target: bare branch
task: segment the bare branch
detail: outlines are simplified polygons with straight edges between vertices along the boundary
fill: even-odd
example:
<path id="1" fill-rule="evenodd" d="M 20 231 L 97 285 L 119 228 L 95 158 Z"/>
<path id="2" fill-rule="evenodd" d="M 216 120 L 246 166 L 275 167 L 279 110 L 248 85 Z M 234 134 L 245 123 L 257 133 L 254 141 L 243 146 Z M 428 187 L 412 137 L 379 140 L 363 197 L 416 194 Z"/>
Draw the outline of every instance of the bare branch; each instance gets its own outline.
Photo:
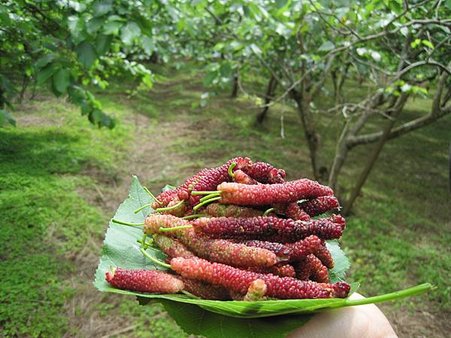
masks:
<path id="1" fill-rule="evenodd" d="M 388 136 L 388 139 L 393 139 L 412 131 L 428 125 L 445 116 L 451 113 L 451 104 L 446 105 L 447 98 L 443 103 L 442 97 L 443 91 L 446 85 L 446 80 L 448 76 L 448 73 L 443 73 L 441 77 L 433 100 L 431 112 L 428 114 L 419 118 L 412 120 L 392 129 Z M 363 144 L 367 144 L 376 142 L 381 138 L 383 133 L 381 131 L 373 133 L 357 136 L 349 136 L 346 142 L 349 149 L 350 148 Z"/>
<path id="2" fill-rule="evenodd" d="M 322 73 L 322 76 L 319 81 L 316 82 L 311 91 L 311 96 L 314 98 L 319 92 L 323 86 L 327 76 L 328 76 L 329 72 L 331 69 L 331 67 L 336 56 L 334 53 L 333 55 L 329 56 L 329 60 L 328 60 L 324 70 Z"/>
<path id="3" fill-rule="evenodd" d="M 396 76 L 393 81 L 393 82 L 399 79 L 408 72 L 413 69 L 416 68 L 423 66 L 435 66 L 441 69 L 446 73 L 451 75 L 451 70 L 446 66 L 438 62 L 434 61 L 433 61 L 423 60 L 425 61 L 420 61 L 413 63 L 406 67 L 401 70 Z"/>

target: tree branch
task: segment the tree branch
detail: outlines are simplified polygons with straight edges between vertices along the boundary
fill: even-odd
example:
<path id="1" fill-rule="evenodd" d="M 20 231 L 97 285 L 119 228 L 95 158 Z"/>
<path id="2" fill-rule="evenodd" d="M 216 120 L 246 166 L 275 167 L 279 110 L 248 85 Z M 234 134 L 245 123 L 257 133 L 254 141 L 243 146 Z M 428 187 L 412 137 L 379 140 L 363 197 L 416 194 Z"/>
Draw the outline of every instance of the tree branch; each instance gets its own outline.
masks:
<path id="1" fill-rule="evenodd" d="M 386 139 L 393 139 L 412 131 L 428 125 L 445 116 L 451 113 L 451 104 L 446 104 L 449 99 L 445 97 L 445 102 L 442 102 L 442 94 L 446 84 L 446 80 L 449 75 L 447 73 L 443 73 L 440 79 L 436 93 L 433 100 L 431 112 L 428 114 L 419 118 L 412 120 L 392 129 Z M 378 141 L 382 137 L 383 133 L 382 131 L 358 136 L 352 136 L 348 137 L 346 143 L 349 149 L 359 145 L 373 143 Z"/>

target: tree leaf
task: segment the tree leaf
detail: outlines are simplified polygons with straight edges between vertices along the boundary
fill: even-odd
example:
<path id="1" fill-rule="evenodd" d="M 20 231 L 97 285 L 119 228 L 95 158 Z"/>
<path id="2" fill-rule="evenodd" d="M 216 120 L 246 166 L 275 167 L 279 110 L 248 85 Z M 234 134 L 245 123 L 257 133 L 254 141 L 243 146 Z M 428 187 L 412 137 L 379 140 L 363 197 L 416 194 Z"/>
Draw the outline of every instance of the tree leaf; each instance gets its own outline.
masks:
<path id="1" fill-rule="evenodd" d="M 47 54 L 45 55 L 39 59 L 38 59 L 34 65 L 37 69 L 40 69 L 47 65 L 51 62 L 55 60 L 55 54 Z"/>
<path id="2" fill-rule="evenodd" d="M 335 48 L 335 45 L 330 41 L 325 41 L 318 49 L 318 51 L 324 51 L 326 52 L 331 50 Z"/>
<path id="3" fill-rule="evenodd" d="M 322 310 L 389 300 L 418 294 L 431 289 L 431 284 L 423 284 L 416 287 L 385 295 L 356 300 L 348 299 L 304 299 L 249 301 L 221 301 L 192 298 L 182 294 L 151 294 L 115 289 L 105 281 L 105 273 L 115 266 L 131 269 L 143 268 L 164 270 L 164 268 L 152 263 L 141 254 L 138 242 L 143 236 L 142 227 L 125 226 L 110 222 L 106 235 L 99 264 L 96 272 L 94 284 L 97 289 L 101 291 L 138 296 L 142 303 L 147 299 L 161 302 L 181 327 L 189 333 L 200 334 L 208 337 L 223 338 L 232 336 L 239 337 L 282 337 L 295 328 L 300 326 L 308 320 L 310 314 Z M 119 207 L 114 218 L 120 220 L 133 223 L 142 223 L 147 215 L 153 211 L 150 206 L 154 200 L 140 184 L 137 178 L 133 177 L 128 198 Z M 336 278 L 341 277 L 349 264 L 348 260 L 343 261 L 344 253 L 339 249 L 337 241 L 327 243 L 336 263 Z M 165 260 L 165 255 L 157 249 L 147 249 L 148 253 L 155 258 L 161 260 Z M 135 214 L 134 210 L 148 204 L 148 207 Z M 271 321 L 258 319 L 272 316 Z M 352 290 L 357 289 L 354 284 Z"/>
<path id="4" fill-rule="evenodd" d="M 70 84 L 70 72 L 69 70 L 64 68 L 60 68 L 53 76 L 53 86 L 56 91 L 60 94 L 62 94 L 66 93 L 67 89 Z"/>
<path id="5" fill-rule="evenodd" d="M 10 115 L 10 113 L 4 110 L 0 109 L 0 126 L 1 128 L 4 124 L 8 123 L 14 126 L 16 126 L 16 122 L 14 118 Z"/>
<path id="6" fill-rule="evenodd" d="M 142 45 L 145 51 L 148 55 L 151 55 L 155 50 L 156 49 L 155 44 L 152 38 L 146 35 L 147 36 L 143 36 L 141 40 L 142 41 Z"/>
<path id="7" fill-rule="evenodd" d="M 191 304 L 182 304 L 165 300 L 160 300 L 166 310 L 182 329 L 189 334 L 204 335 L 210 338 L 230 338 L 228 337 L 241 338 L 255 337 L 264 338 L 283 338 L 290 332 L 306 323 L 311 317 L 311 315 L 283 316 L 274 317 L 269 321 L 266 319 L 242 319 L 229 317 L 213 313 Z"/>
<path id="8" fill-rule="evenodd" d="M 120 21 L 116 20 L 111 20 L 111 17 L 110 20 L 107 22 L 105 24 L 103 28 L 103 33 L 107 35 L 115 35 L 119 34 L 119 31 L 123 25 L 124 24 Z"/>
<path id="9" fill-rule="evenodd" d="M 76 52 L 80 61 L 84 67 L 89 68 L 90 68 L 96 59 L 97 58 L 97 54 L 95 49 L 92 44 L 86 41 L 84 41 L 75 48 Z"/>
<path id="10" fill-rule="evenodd" d="M 42 85 L 45 82 L 51 77 L 53 76 L 53 75 L 57 70 L 58 69 L 56 64 L 54 63 L 50 63 L 52 64 L 49 64 L 40 70 L 37 75 L 37 83 L 38 85 Z"/>
<path id="11" fill-rule="evenodd" d="M 95 2 L 93 6 L 93 10 L 94 16 L 101 16 L 113 10 L 113 1 L 111 0 L 99 0 Z"/>
<path id="12" fill-rule="evenodd" d="M 427 40 L 425 40 L 425 39 L 421 41 L 423 45 L 424 45 L 430 48 L 430 49 L 434 49 L 434 46 L 431 41 Z"/>
<path id="13" fill-rule="evenodd" d="M 326 241 L 326 245 L 331 254 L 334 259 L 334 267 L 329 271 L 331 282 L 336 282 L 344 279 L 347 271 L 350 267 L 350 262 L 340 247 L 338 241 L 334 240 Z"/>
<path id="14" fill-rule="evenodd" d="M 109 49 L 113 38 L 111 35 L 107 35 L 101 34 L 100 36 L 99 34 L 96 40 L 96 49 L 97 55 L 101 56 L 105 54 Z"/>
<path id="15" fill-rule="evenodd" d="M 139 36 L 141 34 L 141 30 L 137 23 L 133 22 L 131 22 L 124 26 L 121 30 L 121 39 L 123 43 L 127 44 L 131 44 L 135 38 Z"/>

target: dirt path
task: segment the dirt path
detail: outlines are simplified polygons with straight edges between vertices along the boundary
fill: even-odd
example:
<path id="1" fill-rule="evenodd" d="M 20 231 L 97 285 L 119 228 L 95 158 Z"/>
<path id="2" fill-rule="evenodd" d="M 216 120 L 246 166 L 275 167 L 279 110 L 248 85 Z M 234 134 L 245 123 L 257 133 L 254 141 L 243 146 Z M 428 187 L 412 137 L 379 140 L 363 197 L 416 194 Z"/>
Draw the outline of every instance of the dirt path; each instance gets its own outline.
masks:
<path id="1" fill-rule="evenodd" d="M 170 163 L 183 163 L 188 160 L 181 154 L 169 151 L 176 134 L 180 136 L 180 131 L 185 130 L 187 134 L 190 129 L 188 123 L 181 121 L 176 123 L 162 122 L 157 125 L 153 124 L 150 118 L 139 114 L 127 117 L 124 122 L 134 125 L 134 139 L 120 169 L 115 178 L 106 178 L 94 168 L 87 169 L 85 173 L 98 182 L 88 189 L 80 189 L 79 192 L 86 200 L 102 209 L 106 215 L 113 215 L 118 206 L 127 196 L 132 174 L 138 176 L 141 182 L 163 181 L 165 177 L 176 177 L 184 173 L 176 172 L 177 168 Z M 108 312 L 108 316 L 101 315 L 98 304 L 108 304 L 111 308 L 117 307 L 125 300 L 121 297 L 98 292 L 91 284 L 86 284 L 86 280 L 91 280 L 97 266 L 101 241 L 92 239 L 89 244 L 73 259 L 77 270 L 71 277 L 70 284 L 76 290 L 76 295 L 66 307 L 70 320 L 70 327 L 76 330 L 78 337 L 103 337 L 131 335 L 135 328 L 127 317 L 114 310 Z M 83 315 L 78 314 L 76 309 L 83 309 Z M 156 315 L 167 316 L 164 312 Z M 73 336 L 70 332 L 66 336 Z"/>

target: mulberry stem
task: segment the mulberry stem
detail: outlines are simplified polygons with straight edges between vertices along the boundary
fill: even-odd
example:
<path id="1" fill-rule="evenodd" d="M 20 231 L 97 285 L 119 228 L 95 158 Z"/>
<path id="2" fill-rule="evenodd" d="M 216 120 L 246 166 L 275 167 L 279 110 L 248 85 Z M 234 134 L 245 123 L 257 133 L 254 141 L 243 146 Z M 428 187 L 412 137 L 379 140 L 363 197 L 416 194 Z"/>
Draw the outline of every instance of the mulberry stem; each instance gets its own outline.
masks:
<path id="1" fill-rule="evenodd" d="M 275 208 L 270 208 L 266 210 L 263 214 L 263 216 L 266 216 L 272 212 L 276 211 L 275 210 Z"/>
<path id="2" fill-rule="evenodd" d="M 220 193 L 216 191 L 216 192 L 210 194 L 203 197 L 198 201 L 201 202 L 202 202 L 206 200 L 210 199 L 214 197 L 220 196 Z"/>
<path id="3" fill-rule="evenodd" d="M 179 230 L 191 228 L 194 227 L 191 225 L 181 225 L 183 226 L 169 227 L 160 227 L 159 230 L 161 232 L 169 232 Z"/>
<path id="4" fill-rule="evenodd" d="M 215 197 L 213 197 L 209 199 L 207 199 L 205 200 L 193 207 L 194 212 L 195 211 L 202 207 L 203 206 L 210 203 L 221 199 L 221 197 L 219 196 Z"/>
<path id="5" fill-rule="evenodd" d="M 146 208 L 146 207 L 150 207 L 152 205 L 148 204 L 145 204 L 147 205 L 144 205 L 134 211 L 134 214 L 136 214 L 140 211 Z"/>
<path id="6" fill-rule="evenodd" d="M 181 201 L 170 207 L 164 207 L 155 209 L 156 212 L 169 211 L 176 209 L 182 205 L 183 205 L 185 201 L 183 200 L 181 200 Z"/>
<path id="7" fill-rule="evenodd" d="M 143 188 L 147 194 L 151 196 L 157 203 L 162 204 L 162 202 L 157 199 L 147 187 L 143 187 Z"/>
<path id="8" fill-rule="evenodd" d="M 114 223 L 120 224 L 123 225 L 138 227 L 138 226 L 142 226 L 145 224 L 143 223 L 132 223 L 128 222 L 115 219 L 110 220 Z"/>
<path id="9" fill-rule="evenodd" d="M 188 215 L 181 218 L 187 220 L 194 219 L 202 217 L 207 217 L 207 215 L 205 214 L 191 214 L 193 215 Z"/>
<path id="10" fill-rule="evenodd" d="M 214 190 L 212 191 L 193 191 L 192 190 L 191 195 L 197 196 L 195 195 L 207 195 L 219 192 Z"/>
<path id="11" fill-rule="evenodd" d="M 142 248 L 140 250 L 142 254 L 152 262 L 166 268 L 170 269 L 171 267 L 170 265 L 163 262 L 155 258 L 150 255 Z"/>
<path id="12" fill-rule="evenodd" d="M 234 172 L 233 174 L 233 169 L 235 168 L 237 164 L 236 162 L 232 162 L 228 168 L 228 172 L 229 176 L 233 179 L 235 176 Z"/>

